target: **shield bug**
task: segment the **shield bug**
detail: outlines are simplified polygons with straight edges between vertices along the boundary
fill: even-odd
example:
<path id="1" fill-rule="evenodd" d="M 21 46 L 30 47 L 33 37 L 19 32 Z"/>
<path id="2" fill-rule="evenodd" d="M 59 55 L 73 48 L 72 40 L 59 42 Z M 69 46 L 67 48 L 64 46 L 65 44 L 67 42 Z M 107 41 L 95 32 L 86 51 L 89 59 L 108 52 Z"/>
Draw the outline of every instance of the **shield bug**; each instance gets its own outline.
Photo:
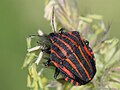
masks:
<path id="1" fill-rule="evenodd" d="M 87 40 L 81 39 L 81 37 L 78 31 L 73 31 L 65 32 L 64 33 L 63 28 L 58 31 L 60 32 L 51 33 L 48 35 L 51 42 L 50 48 L 49 49 L 50 53 L 50 57 L 48 61 L 47 60 L 46 65 L 49 65 L 50 62 L 52 62 L 56 68 L 54 76 L 54 78 L 58 78 L 57 77 L 60 72 L 61 74 L 65 80 L 70 82 L 71 84 L 76 85 L 83 85 L 91 81 L 94 76 L 96 72 L 95 62 L 95 58 L 92 50 L 89 46 L 89 42 Z"/>
<path id="2" fill-rule="evenodd" d="M 96 72 L 95 59 L 94 54 L 92 50 L 89 45 L 89 42 L 86 40 L 81 38 L 80 33 L 77 31 L 71 31 L 65 32 L 63 27 L 57 32 L 56 33 L 54 26 L 54 22 L 52 26 L 53 26 L 54 32 L 46 36 L 47 41 L 51 42 L 50 43 L 49 47 L 45 48 L 42 48 L 42 51 L 50 54 L 50 58 L 48 60 L 45 64 L 45 66 L 49 66 L 50 62 L 53 63 L 56 68 L 55 70 L 54 77 L 56 79 L 59 73 L 61 74 L 65 81 L 67 81 L 74 85 L 78 86 L 79 85 L 83 85 L 91 81 L 94 76 Z M 54 9 L 53 12 L 54 14 Z M 53 23 L 53 20 L 52 21 Z"/>

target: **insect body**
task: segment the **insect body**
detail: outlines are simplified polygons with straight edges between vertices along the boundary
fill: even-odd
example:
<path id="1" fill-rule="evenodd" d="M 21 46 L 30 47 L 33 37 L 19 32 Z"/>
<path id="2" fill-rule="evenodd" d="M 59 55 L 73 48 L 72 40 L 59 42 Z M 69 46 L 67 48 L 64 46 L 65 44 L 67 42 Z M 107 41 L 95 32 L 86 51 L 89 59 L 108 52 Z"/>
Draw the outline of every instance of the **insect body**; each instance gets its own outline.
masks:
<path id="1" fill-rule="evenodd" d="M 59 32 L 51 33 L 49 34 L 49 38 L 51 42 L 50 49 L 49 48 L 50 54 L 50 58 L 46 63 L 46 65 L 49 65 L 50 61 L 51 62 L 55 65 L 56 69 L 55 71 L 54 78 L 57 78 L 58 74 L 61 73 L 62 77 L 67 81 L 74 85 L 83 85 L 91 81 L 94 76 L 96 72 L 95 61 L 95 57 L 94 57 L 92 49 L 89 46 L 89 42 L 87 40 L 81 39 L 80 35 L 78 31 L 73 31 L 65 32 L 61 29 Z"/>

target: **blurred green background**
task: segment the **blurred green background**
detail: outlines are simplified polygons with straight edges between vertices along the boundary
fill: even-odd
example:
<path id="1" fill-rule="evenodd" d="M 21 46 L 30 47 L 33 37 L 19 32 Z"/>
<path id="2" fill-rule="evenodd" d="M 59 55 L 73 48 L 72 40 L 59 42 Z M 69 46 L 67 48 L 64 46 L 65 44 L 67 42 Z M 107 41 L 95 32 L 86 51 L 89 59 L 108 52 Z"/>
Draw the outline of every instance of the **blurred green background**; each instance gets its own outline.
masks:
<path id="1" fill-rule="evenodd" d="M 52 31 L 50 25 L 50 23 L 43 17 L 44 15 L 44 1 L 46 0 L 0 0 L 0 90 L 29 90 L 26 86 L 26 84 L 27 70 L 22 70 L 21 67 L 23 63 L 25 55 L 26 55 L 26 41 L 25 37 L 31 34 L 36 34 L 38 29 L 40 29 L 45 30 L 42 32 L 48 33 Z M 91 13 L 92 14 L 99 14 L 103 16 L 104 16 L 104 20 L 106 24 L 106 25 L 112 22 L 111 28 L 109 33 L 110 37 L 116 37 L 120 39 L 120 34 L 119 36 L 120 30 L 119 31 L 120 18 L 119 20 L 120 14 L 120 0 L 79 0 L 78 2 L 78 6 L 81 14 L 84 15 Z"/>

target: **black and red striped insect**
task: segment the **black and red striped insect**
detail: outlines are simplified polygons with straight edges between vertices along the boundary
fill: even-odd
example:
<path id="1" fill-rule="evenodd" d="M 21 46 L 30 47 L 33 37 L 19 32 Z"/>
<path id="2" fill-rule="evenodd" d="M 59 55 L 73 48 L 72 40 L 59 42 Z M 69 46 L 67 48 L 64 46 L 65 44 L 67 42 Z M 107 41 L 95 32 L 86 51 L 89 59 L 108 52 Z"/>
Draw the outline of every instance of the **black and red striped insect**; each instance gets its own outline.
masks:
<path id="1" fill-rule="evenodd" d="M 49 48 L 47 49 L 43 49 L 43 51 L 49 52 L 50 56 L 49 60 L 44 64 L 47 66 L 49 66 L 50 62 L 53 63 L 56 68 L 55 71 L 54 76 L 55 80 L 60 72 L 65 81 L 67 81 L 74 85 L 83 85 L 91 81 L 94 76 L 96 72 L 95 59 L 92 49 L 89 46 L 89 42 L 86 40 L 82 39 L 78 31 L 73 31 L 65 32 L 63 28 L 62 27 L 59 31 L 59 32 L 50 33 L 48 36 L 50 43 L 51 43 Z"/>
<path id="2" fill-rule="evenodd" d="M 45 64 L 47 66 L 49 66 L 50 62 L 53 63 L 56 68 L 55 71 L 54 76 L 55 80 L 59 74 L 60 73 L 65 81 L 67 81 L 74 85 L 78 86 L 79 85 L 83 85 L 91 81 L 94 76 L 96 72 L 95 59 L 94 54 L 92 50 L 89 46 L 89 42 L 86 40 L 81 38 L 80 33 L 77 31 L 71 31 L 65 32 L 64 28 L 61 28 L 57 33 L 54 26 L 54 20 L 53 22 L 54 14 L 54 8 L 53 6 L 53 11 L 52 24 L 54 31 L 55 32 L 48 34 L 50 35 L 45 36 L 45 40 L 42 40 L 42 43 L 43 41 L 45 45 L 43 46 L 49 46 L 47 47 L 42 48 L 42 51 L 50 54 L 50 58 L 48 60 Z M 50 42 L 50 45 L 44 42 L 46 41 Z"/>

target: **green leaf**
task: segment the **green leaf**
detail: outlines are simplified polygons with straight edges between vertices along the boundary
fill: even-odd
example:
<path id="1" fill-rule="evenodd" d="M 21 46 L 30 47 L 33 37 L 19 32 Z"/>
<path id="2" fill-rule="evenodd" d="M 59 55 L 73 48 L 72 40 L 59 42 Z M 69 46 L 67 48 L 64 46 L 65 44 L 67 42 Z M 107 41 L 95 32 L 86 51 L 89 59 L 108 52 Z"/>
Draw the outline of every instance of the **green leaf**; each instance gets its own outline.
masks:
<path id="1" fill-rule="evenodd" d="M 111 72 L 110 75 L 111 80 L 115 81 L 120 83 L 120 73 L 115 72 Z"/>
<path id="2" fill-rule="evenodd" d="M 88 15 L 89 18 L 98 20 L 102 20 L 104 18 L 100 15 L 94 15 L 96 14 L 92 15 Z"/>
<path id="3" fill-rule="evenodd" d="M 30 38 L 26 38 L 27 44 L 27 48 L 31 48 L 31 38 L 29 37 Z"/>
<path id="4" fill-rule="evenodd" d="M 120 48 L 111 59 L 106 65 L 105 67 L 106 69 L 111 67 L 115 64 L 120 63 Z"/>
<path id="5" fill-rule="evenodd" d="M 109 86 L 111 89 L 115 89 L 119 90 L 120 88 L 120 83 L 113 82 L 109 82 Z"/>
<path id="6" fill-rule="evenodd" d="M 27 53 L 26 57 L 23 64 L 22 68 L 24 68 L 32 62 L 30 61 L 33 61 L 36 55 L 34 54 L 36 53 Z"/>
<path id="7" fill-rule="evenodd" d="M 27 80 L 27 87 L 31 87 L 32 85 L 31 79 L 29 74 L 28 73 Z"/>
<path id="8" fill-rule="evenodd" d="M 80 16 L 80 20 L 90 23 L 94 21 L 90 18 Z"/>

